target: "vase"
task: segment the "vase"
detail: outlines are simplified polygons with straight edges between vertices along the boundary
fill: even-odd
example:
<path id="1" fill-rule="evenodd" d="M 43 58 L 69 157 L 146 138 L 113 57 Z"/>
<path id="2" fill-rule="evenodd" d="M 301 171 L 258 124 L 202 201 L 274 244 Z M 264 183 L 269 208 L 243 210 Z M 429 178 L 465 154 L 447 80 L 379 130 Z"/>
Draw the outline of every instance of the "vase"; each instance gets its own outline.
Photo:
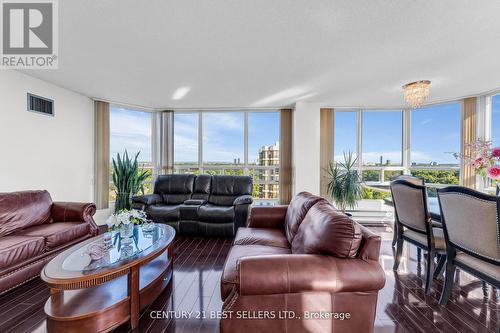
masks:
<path id="1" fill-rule="evenodd" d="M 115 209 L 115 213 L 119 212 L 122 210 L 130 210 L 131 208 L 131 194 L 127 192 L 116 192 Z"/>
<path id="2" fill-rule="evenodd" d="M 121 224 L 120 229 L 120 237 L 123 238 L 128 238 L 132 237 L 134 229 L 134 224 L 132 223 L 128 223 L 130 224 Z"/>

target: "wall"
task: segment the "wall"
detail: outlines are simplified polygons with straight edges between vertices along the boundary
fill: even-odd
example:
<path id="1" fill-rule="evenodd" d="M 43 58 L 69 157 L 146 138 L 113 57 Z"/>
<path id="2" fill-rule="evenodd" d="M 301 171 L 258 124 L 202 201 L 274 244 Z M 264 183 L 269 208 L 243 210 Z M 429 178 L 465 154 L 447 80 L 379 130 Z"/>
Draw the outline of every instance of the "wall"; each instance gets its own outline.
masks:
<path id="1" fill-rule="evenodd" d="M 73 201 L 93 201 L 92 182 L 93 176 L 93 103 L 89 98 L 12 70 L 0 70 L 0 192 L 33 189 L 48 189 L 54 200 Z M 53 99 L 55 113 L 54 117 L 27 111 L 27 92 Z"/>
<path id="2" fill-rule="evenodd" d="M 320 104 L 316 103 L 311 103 L 297 102 L 293 114 L 293 148 L 292 152 L 293 164 L 293 190 L 295 194 L 301 191 L 308 191 L 314 194 L 320 195 Z"/>

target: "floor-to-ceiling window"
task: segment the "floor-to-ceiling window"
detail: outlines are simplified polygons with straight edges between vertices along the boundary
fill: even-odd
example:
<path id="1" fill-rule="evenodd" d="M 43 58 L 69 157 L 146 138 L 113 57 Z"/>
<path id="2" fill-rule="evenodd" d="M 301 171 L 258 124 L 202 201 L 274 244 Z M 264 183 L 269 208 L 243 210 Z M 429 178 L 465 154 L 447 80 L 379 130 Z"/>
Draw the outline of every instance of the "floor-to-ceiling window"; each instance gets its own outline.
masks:
<path id="1" fill-rule="evenodd" d="M 362 180 L 368 182 L 379 182 L 384 183 L 403 173 L 402 156 L 403 122 L 403 115 L 402 111 L 384 110 L 362 111 Z"/>
<path id="2" fill-rule="evenodd" d="M 253 196 L 263 201 L 277 202 L 279 198 L 279 122 L 280 116 L 278 111 L 202 111 L 198 112 L 174 112 L 174 169 L 176 173 L 200 173 L 222 175 L 247 175 L 252 176 L 254 181 Z"/>
<path id="3" fill-rule="evenodd" d="M 491 97 L 491 139 L 493 147 L 497 147 L 500 146 L 500 94 L 498 94 Z"/>
<path id="4" fill-rule="evenodd" d="M 210 174 L 243 175 L 245 162 L 244 158 L 245 142 L 245 116 L 244 112 L 206 112 L 202 114 L 203 128 L 202 144 L 203 168 L 203 173 Z"/>
<path id="5" fill-rule="evenodd" d="M 425 179 L 426 183 L 437 184 L 459 184 L 460 161 L 453 156 L 453 153 L 460 152 L 461 146 L 461 105 L 459 101 L 454 103 L 440 104 L 416 109 L 411 111 L 411 174 Z"/>
<path id="6" fill-rule="evenodd" d="M 336 162 L 340 162 L 344 160 L 344 154 L 352 153 L 356 158 L 357 154 L 358 135 L 357 131 L 358 123 L 358 111 L 343 111 L 341 112 L 334 112 L 334 159 Z"/>
<path id="7" fill-rule="evenodd" d="M 358 167 L 364 186 L 363 199 L 382 199 L 390 197 L 389 182 L 401 174 L 411 174 L 424 178 L 428 184 L 439 186 L 446 184 L 459 184 L 460 162 L 454 158 L 453 153 L 460 152 L 461 142 L 461 102 L 445 103 L 412 110 L 335 110 L 334 115 L 334 160 L 338 162 L 343 160 L 343 153 L 351 151 L 358 156 Z M 436 191 L 430 190 L 431 196 Z M 500 113 L 497 120 L 500 122 Z"/>
<path id="8" fill-rule="evenodd" d="M 262 199 L 270 199 L 277 200 L 279 197 L 279 177 L 280 153 L 279 149 L 280 117 L 279 112 L 248 112 L 248 174 L 253 177 L 254 183 L 253 196 Z"/>
<path id="9" fill-rule="evenodd" d="M 174 161 L 175 165 L 174 167 L 177 173 L 190 173 L 199 174 L 199 168 L 199 113 L 174 113 Z"/>
<path id="10" fill-rule="evenodd" d="M 128 109 L 117 106 L 110 106 L 110 161 L 117 158 L 117 154 L 123 155 L 126 151 L 130 158 L 134 158 L 137 153 L 140 167 L 147 170 L 152 174 L 151 129 L 151 113 Z M 111 175 L 113 171 L 113 166 L 111 162 L 110 169 L 110 201 L 114 201 L 115 197 L 115 190 Z M 145 192 L 149 194 L 152 190 L 152 180 L 150 175 L 148 180 L 144 185 Z"/>

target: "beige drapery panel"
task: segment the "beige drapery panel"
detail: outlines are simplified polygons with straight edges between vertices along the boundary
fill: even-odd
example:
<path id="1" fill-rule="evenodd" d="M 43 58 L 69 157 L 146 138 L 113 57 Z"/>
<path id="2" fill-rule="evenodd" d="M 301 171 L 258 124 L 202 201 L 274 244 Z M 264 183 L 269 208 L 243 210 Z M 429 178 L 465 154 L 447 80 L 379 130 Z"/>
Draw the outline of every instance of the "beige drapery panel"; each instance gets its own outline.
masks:
<path id="1" fill-rule="evenodd" d="M 330 198 L 327 191 L 328 177 L 328 171 L 329 162 L 333 160 L 333 139 L 334 117 L 334 110 L 331 108 L 321 108 L 320 111 L 320 195 L 326 198 Z"/>
<path id="2" fill-rule="evenodd" d="M 291 201 L 292 195 L 292 140 L 293 136 L 292 133 L 292 109 L 282 109 L 280 112 L 280 167 L 279 186 L 280 204 L 287 204 Z"/>
<path id="3" fill-rule="evenodd" d="M 109 182 L 110 154 L 110 122 L 109 103 L 100 101 L 94 101 L 94 173 L 94 198 L 97 209 L 105 209 L 109 207 Z"/>
<path id="4" fill-rule="evenodd" d="M 173 173 L 173 166 L 174 162 L 173 153 L 174 129 L 174 112 L 170 110 L 163 111 L 155 111 L 152 118 L 152 156 L 154 168 L 154 176 Z"/>
<path id="5" fill-rule="evenodd" d="M 463 99 L 462 104 L 462 145 L 461 149 L 463 154 L 468 155 L 471 153 L 466 147 L 467 144 L 472 142 L 472 141 L 476 140 L 477 135 L 476 131 L 477 127 L 477 97 L 472 97 Z M 476 188 L 476 177 L 472 166 L 466 164 L 462 161 L 461 169 L 461 173 L 460 177 L 462 185 L 471 188 Z"/>

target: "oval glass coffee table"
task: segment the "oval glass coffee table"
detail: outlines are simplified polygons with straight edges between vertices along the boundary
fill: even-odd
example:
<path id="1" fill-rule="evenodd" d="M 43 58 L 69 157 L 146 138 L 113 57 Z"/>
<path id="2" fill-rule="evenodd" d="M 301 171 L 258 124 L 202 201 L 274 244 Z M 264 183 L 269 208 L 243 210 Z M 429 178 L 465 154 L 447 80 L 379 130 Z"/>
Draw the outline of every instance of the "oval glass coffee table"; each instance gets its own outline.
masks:
<path id="1" fill-rule="evenodd" d="M 128 321 L 132 329 L 137 327 L 140 311 L 152 302 L 168 285 L 172 279 L 173 259 L 173 241 L 176 231 L 168 225 L 154 224 L 148 229 L 142 226 L 134 226 L 133 235 L 129 238 L 121 238 L 119 232 L 112 232 L 110 245 L 104 247 L 104 235 L 100 235 L 75 245 L 56 256 L 42 270 L 41 277 L 49 286 L 51 294 L 45 305 L 48 332 L 98 332 L 110 330 Z M 94 259 L 88 253 L 92 252 Z"/>

